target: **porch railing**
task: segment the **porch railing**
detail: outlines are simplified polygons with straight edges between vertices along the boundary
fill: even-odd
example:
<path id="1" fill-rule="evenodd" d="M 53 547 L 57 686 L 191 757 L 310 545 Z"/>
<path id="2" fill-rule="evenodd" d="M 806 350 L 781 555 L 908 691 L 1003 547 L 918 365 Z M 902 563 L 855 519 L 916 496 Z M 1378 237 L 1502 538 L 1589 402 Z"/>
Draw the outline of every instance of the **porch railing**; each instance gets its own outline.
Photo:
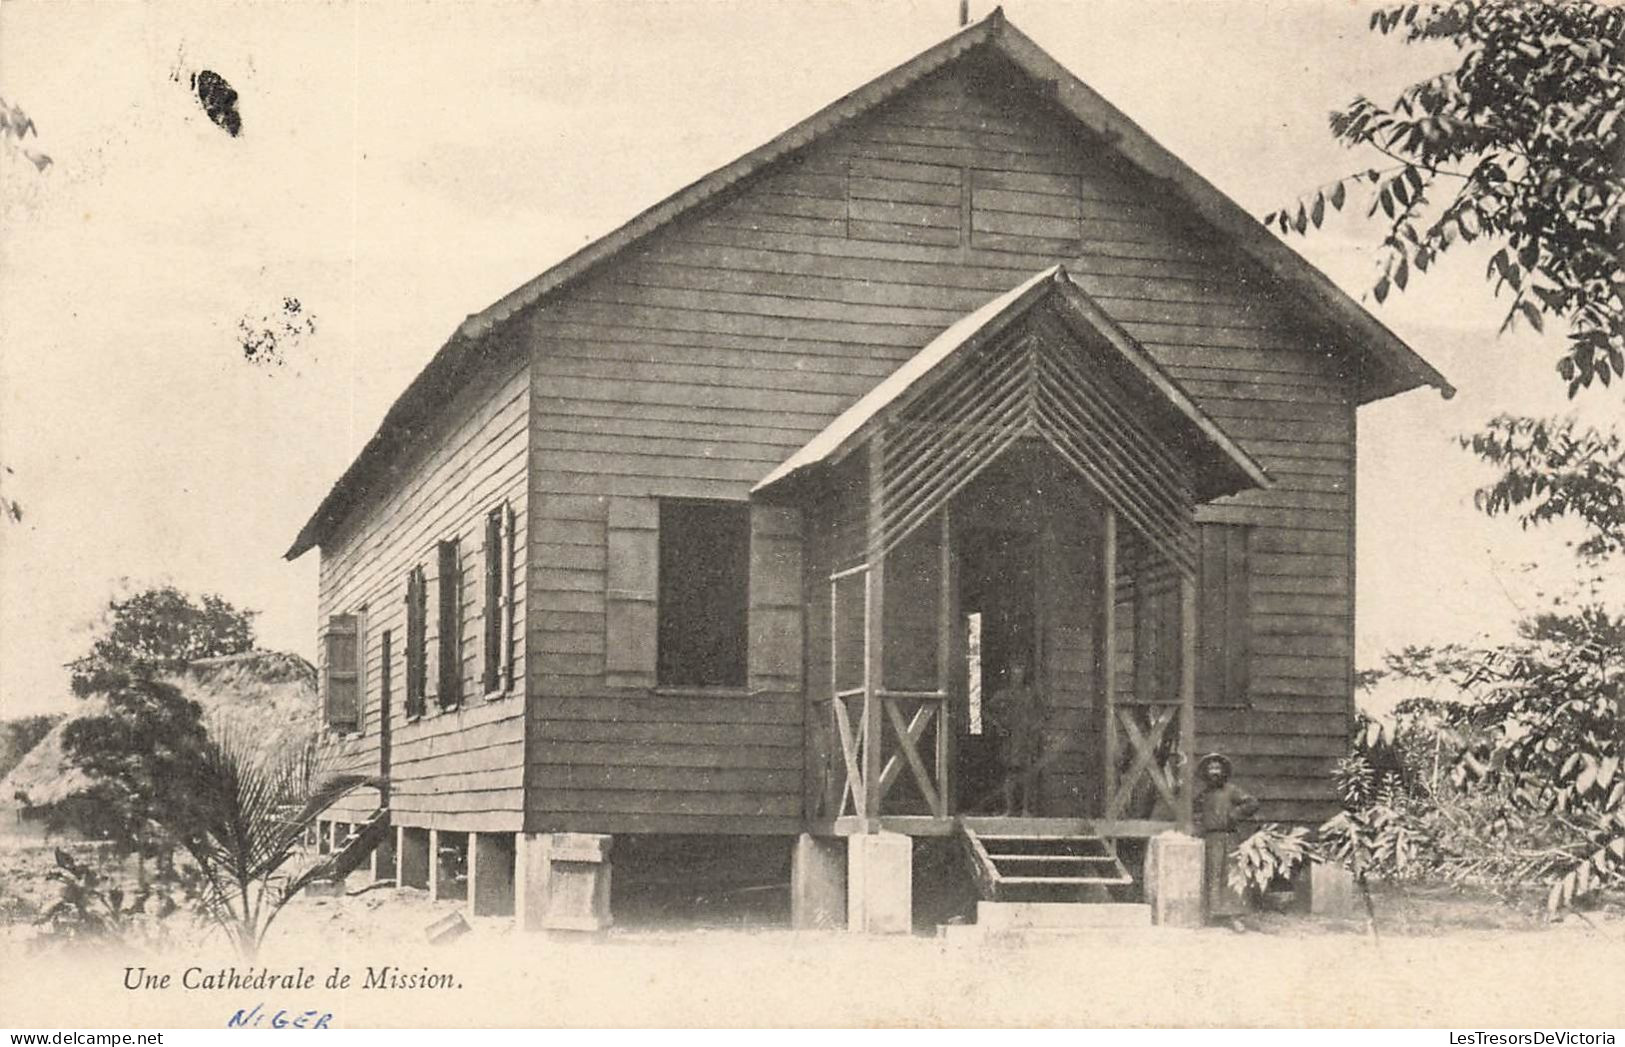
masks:
<path id="1" fill-rule="evenodd" d="M 1162 701 L 1109 702 L 1105 711 L 1103 817 L 1109 820 L 1150 817 L 1160 803 L 1170 818 L 1188 821 L 1189 803 L 1184 775 L 1188 760 L 1184 703 L 1179 698 Z"/>
<path id="2" fill-rule="evenodd" d="M 934 692 L 877 691 L 872 703 L 865 700 L 864 688 L 838 692 L 827 701 L 829 745 L 825 747 L 826 811 L 832 817 L 877 817 L 881 805 L 905 774 L 922 798 L 932 816 L 949 817 L 948 777 L 949 735 L 946 695 Z M 866 747 L 877 737 L 882 750 L 878 773 L 872 789 L 864 771 L 870 764 Z M 879 717 L 879 729 L 871 734 L 869 717 Z"/>

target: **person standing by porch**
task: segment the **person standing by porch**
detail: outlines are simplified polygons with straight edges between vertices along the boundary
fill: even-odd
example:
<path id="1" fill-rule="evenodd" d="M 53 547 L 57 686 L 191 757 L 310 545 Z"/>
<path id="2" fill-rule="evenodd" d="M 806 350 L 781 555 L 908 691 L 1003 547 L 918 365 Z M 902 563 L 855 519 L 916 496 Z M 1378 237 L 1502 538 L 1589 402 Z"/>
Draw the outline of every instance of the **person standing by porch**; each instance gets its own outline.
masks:
<path id="1" fill-rule="evenodd" d="M 1001 766 L 1002 817 L 1018 813 L 1017 796 L 1019 792 L 1019 814 L 1024 817 L 1032 816 L 1043 731 L 1043 713 L 1036 690 L 1027 681 L 1026 664 L 1017 660 L 1010 665 L 1008 682 L 993 695 L 987 705 L 985 714 L 995 739 Z"/>
<path id="2" fill-rule="evenodd" d="M 1252 816 L 1257 810 L 1258 800 L 1231 783 L 1232 765 L 1228 757 L 1218 753 L 1210 753 L 1200 758 L 1196 772 L 1201 786 L 1195 802 L 1196 829 L 1204 839 L 1205 848 L 1203 896 L 1209 919 L 1227 919 L 1239 930 L 1238 918 L 1246 910 L 1243 898 L 1230 884 L 1228 878 L 1229 857 L 1235 845 L 1235 832 L 1240 822 Z"/>

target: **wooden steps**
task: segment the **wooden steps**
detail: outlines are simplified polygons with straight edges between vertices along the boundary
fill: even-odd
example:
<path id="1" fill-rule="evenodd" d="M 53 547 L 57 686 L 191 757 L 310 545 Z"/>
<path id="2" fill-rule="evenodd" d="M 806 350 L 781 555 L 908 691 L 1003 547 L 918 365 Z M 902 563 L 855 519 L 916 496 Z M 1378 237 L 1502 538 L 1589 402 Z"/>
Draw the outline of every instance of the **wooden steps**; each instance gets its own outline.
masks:
<path id="1" fill-rule="evenodd" d="M 1118 855 L 1114 839 L 1092 833 L 1027 831 L 999 826 L 997 831 L 981 831 L 962 822 L 958 830 L 979 891 L 975 924 L 942 927 L 944 939 L 973 941 L 992 936 L 1023 938 L 1148 928 L 1153 924 L 1149 905 L 1117 900 L 1135 882 Z"/>
<path id="2" fill-rule="evenodd" d="M 983 902 L 1074 903 L 1110 903 L 1112 889 L 1130 886 L 1134 882 L 1119 858 L 1113 841 L 1099 835 L 1001 832 L 987 834 L 962 825 L 961 834 Z"/>
<path id="3" fill-rule="evenodd" d="M 372 851 L 384 841 L 391 829 L 390 810 L 386 807 L 379 807 L 345 841 L 338 850 L 326 857 L 325 862 L 326 870 L 322 878 L 341 881 L 350 873 L 360 868 L 366 862 Z"/>

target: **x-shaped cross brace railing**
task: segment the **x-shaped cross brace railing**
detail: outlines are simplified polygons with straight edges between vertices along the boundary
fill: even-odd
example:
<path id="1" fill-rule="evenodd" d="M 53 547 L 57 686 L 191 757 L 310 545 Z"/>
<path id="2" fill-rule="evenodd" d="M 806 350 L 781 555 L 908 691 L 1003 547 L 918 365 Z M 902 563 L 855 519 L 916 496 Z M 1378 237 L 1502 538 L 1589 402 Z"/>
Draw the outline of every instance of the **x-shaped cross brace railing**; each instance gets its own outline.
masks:
<path id="1" fill-rule="evenodd" d="M 1107 808 L 1107 818 L 1119 817 L 1140 781 L 1147 777 L 1170 809 L 1178 809 L 1178 803 L 1174 785 L 1166 769 L 1158 761 L 1158 751 L 1171 725 L 1175 723 L 1180 707 L 1176 705 L 1156 706 L 1126 704 L 1115 707 L 1114 714 L 1135 756 L 1128 771 L 1119 780 L 1118 787 Z M 1146 710 L 1146 728 L 1143 732 L 1134 712 L 1137 708 Z"/>

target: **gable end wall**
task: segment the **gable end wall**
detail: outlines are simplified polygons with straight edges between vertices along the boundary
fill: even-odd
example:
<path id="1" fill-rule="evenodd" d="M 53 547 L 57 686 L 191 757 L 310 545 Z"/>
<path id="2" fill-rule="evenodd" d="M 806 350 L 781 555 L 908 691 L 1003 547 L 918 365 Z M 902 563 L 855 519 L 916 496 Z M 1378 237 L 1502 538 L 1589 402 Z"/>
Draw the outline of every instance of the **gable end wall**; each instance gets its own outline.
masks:
<path id="1" fill-rule="evenodd" d="M 1251 708 L 1206 712 L 1199 744 L 1235 755 L 1239 780 L 1267 799 L 1262 818 L 1319 818 L 1333 801 L 1326 770 L 1343 748 L 1351 704 L 1354 417 L 1346 359 L 1294 321 L 1292 303 L 1273 301 L 1264 275 L 1181 225 L 1156 187 L 1139 184 L 1048 114 L 999 103 L 986 87 L 955 70 L 932 78 L 703 211 L 683 218 L 515 323 L 531 347 L 532 365 L 529 778 L 528 827 L 590 831 L 791 832 L 800 827 L 804 698 L 788 691 L 743 697 L 676 697 L 606 685 L 606 523 L 610 499 L 661 496 L 735 499 L 945 326 L 1057 260 L 1277 479 L 1277 487 L 1205 507 L 1202 518 L 1253 525 Z"/>

